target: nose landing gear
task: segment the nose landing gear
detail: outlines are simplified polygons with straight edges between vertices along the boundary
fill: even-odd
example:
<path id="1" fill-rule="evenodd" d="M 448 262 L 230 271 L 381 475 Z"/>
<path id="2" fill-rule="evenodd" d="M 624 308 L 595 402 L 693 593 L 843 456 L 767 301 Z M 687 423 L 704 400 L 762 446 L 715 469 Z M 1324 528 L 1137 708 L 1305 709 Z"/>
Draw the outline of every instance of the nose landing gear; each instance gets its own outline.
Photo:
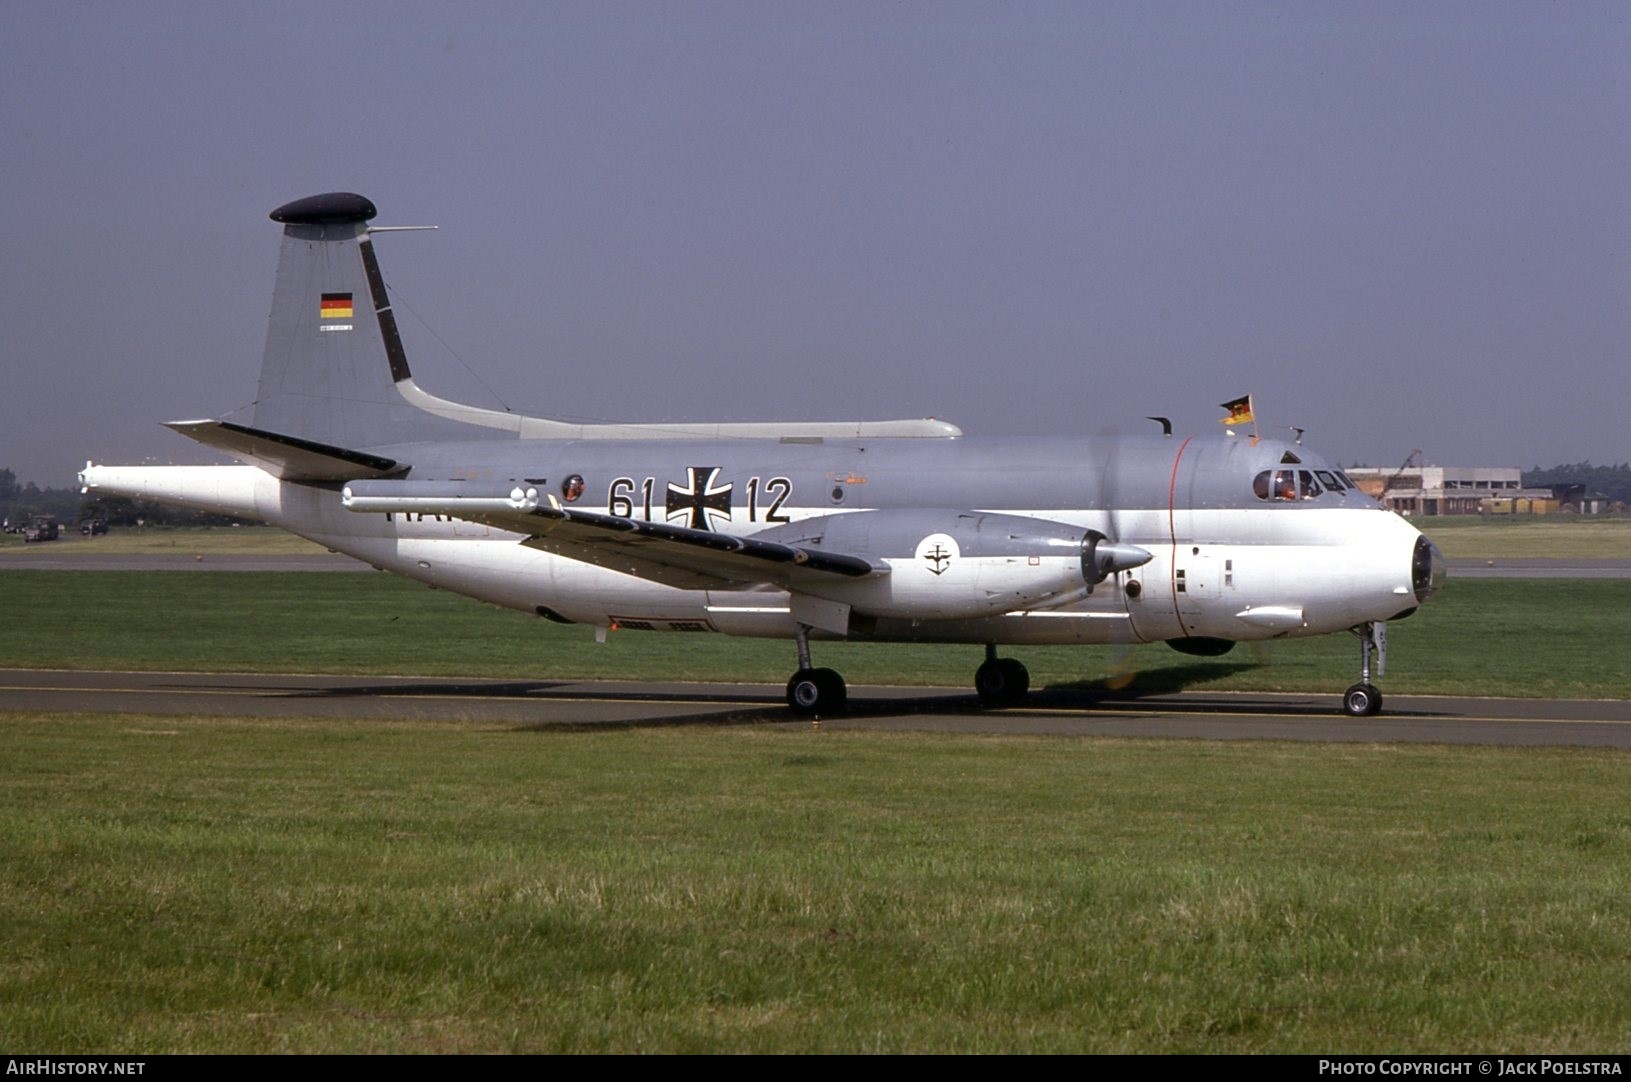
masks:
<path id="1" fill-rule="evenodd" d="M 1345 713 L 1353 717 L 1365 717 L 1377 714 L 1381 710 L 1382 698 L 1380 691 L 1373 685 L 1363 682 L 1349 687 L 1343 697 L 1343 708 Z"/>
<path id="2" fill-rule="evenodd" d="M 1364 717 L 1373 716 L 1380 712 L 1383 700 L 1381 693 L 1371 682 L 1371 663 L 1373 650 L 1377 660 L 1376 672 L 1378 676 L 1385 674 L 1386 644 L 1386 623 L 1368 622 L 1352 629 L 1361 641 L 1361 675 L 1360 682 L 1348 688 L 1344 694 L 1342 703 L 1344 712 L 1351 717 Z"/>

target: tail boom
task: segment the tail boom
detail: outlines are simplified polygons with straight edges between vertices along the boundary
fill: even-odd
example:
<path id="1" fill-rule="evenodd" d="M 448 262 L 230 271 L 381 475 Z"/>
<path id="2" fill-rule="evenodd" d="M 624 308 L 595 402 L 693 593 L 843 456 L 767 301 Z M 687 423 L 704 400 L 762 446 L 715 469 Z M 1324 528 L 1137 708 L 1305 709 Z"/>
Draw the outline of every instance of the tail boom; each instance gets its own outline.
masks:
<path id="1" fill-rule="evenodd" d="M 218 514 L 267 519 L 273 517 L 280 502 L 279 481 L 259 468 L 239 465 L 189 466 L 100 466 L 88 462 L 78 477 L 84 493 L 146 500 Z"/>

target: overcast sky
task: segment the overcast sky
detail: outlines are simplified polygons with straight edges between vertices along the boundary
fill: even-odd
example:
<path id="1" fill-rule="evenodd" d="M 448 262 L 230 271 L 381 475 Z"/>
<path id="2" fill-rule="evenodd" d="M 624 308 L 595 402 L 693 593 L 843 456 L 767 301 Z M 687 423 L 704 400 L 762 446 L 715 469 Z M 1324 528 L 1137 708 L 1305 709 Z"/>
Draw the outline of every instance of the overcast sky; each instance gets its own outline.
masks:
<path id="1" fill-rule="evenodd" d="M 1252 391 L 1265 432 L 1293 424 L 1341 463 L 1398 464 L 1415 448 L 1440 465 L 1520 465 L 1631 460 L 1631 7 L 1623 3 L 958 3 L 98 4 L 0 3 L 0 464 L 41 485 L 69 485 L 82 462 L 211 461 L 210 455 L 158 423 L 241 411 L 254 397 L 279 237 L 270 209 L 313 192 L 351 189 L 376 201 L 381 225 L 439 224 L 440 232 L 383 236 L 377 244 L 419 384 L 435 394 L 560 418 L 676 421 L 944 417 L 973 435 L 1153 430 L 1144 414 L 1170 414 L 1182 430 L 1220 437 L 1218 402 Z"/>

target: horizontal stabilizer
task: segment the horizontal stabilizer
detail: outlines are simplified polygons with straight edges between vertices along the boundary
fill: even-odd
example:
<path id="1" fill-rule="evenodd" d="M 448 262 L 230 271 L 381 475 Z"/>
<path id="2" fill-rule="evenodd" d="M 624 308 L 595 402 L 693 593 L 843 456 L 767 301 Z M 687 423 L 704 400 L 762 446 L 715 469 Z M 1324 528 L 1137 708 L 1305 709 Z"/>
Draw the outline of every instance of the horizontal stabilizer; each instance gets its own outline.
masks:
<path id="1" fill-rule="evenodd" d="M 516 487 L 506 491 L 456 482 L 364 481 L 346 486 L 342 499 L 348 510 L 363 513 L 407 513 L 445 515 L 528 535 L 527 546 L 679 588 L 731 588 L 769 583 L 786 587 L 834 577 L 856 578 L 888 572 L 887 565 L 856 556 L 741 536 L 559 507 L 553 503 L 541 504 L 537 489 Z"/>
<path id="2" fill-rule="evenodd" d="M 168 422 L 168 427 L 192 439 L 254 465 L 284 480 L 297 481 L 341 481 L 388 476 L 403 469 L 395 460 L 218 420 Z"/>

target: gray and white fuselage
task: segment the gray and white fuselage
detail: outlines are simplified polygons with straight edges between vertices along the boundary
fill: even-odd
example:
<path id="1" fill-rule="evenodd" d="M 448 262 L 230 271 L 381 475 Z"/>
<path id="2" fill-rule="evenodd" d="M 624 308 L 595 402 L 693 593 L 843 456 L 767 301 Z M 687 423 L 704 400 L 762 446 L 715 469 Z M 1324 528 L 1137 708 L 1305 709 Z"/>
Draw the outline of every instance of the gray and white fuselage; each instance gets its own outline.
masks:
<path id="1" fill-rule="evenodd" d="M 244 462 L 237 466 L 86 466 L 84 488 L 259 518 L 392 573 L 553 620 L 610 627 L 798 638 L 802 673 L 807 672 L 809 637 L 952 642 L 995 644 L 1167 642 L 1207 654 L 1241 641 L 1364 629 L 1367 689 L 1373 626 L 1408 615 L 1438 588 L 1443 559 L 1416 529 L 1353 487 L 1341 472 L 1301 445 L 1239 437 L 970 438 L 940 421 L 738 425 L 574 425 L 459 406 L 423 392 L 412 381 L 372 248 L 371 203 L 340 192 L 299 201 L 272 213 L 286 228 L 259 391 L 250 425 L 200 420 L 171 426 Z"/>
<path id="2" fill-rule="evenodd" d="M 1324 486 L 1312 497 L 1266 501 L 1254 495 L 1254 479 L 1266 471 L 1333 476 L 1338 472 L 1302 447 L 1267 440 L 1098 437 L 1075 439 L 974 439 L 851 441 L 527 441 L 510 444 L 391 446 L 367 449 L 414 465 L 405 480 L 459 482 L 487 492 L 525 486 L 553 493 L 567 507 L 658 522 L 699 523 L 720 534 L 796 534 L 798 525 L 844 516 L 881 530 L 872 550 L 889 566 L 890 595 L 910 595 L 911 604 L 859 604 L 847 633 L 881 639 L 1019 644 L 1144 642 L 1202 637 L 1236 641 L 1321 634 L 1400 617 L 1424 601 L 1433 584 L 1421 578 L 1421 533 L 1356 489 Z M 433 511 L 352 513 L 338 484 L 285 482 L 254 466 L 217 467 L 91 467 L 84 479 L 92 487 L 256 517 L 386 570 L 489 602 L 580 623 L 791 638 L 795 630 L 789 592 L 762 584 L 722 584 L 706 589 L 681 589 L 522 544 L 527 535 Z M 1150 552 L 1148 563 L 1112 574 L 1089 594 L 1056 604 L 1047 586 L 1070 577 L 1075 550 L 964 556 L 958 525 L 987 513 L 1094 531 Z M 1032 580 L 1043 582 L 1036 606 L 977 613 L 985 595 L 1020 591 Z M 568 504 L 560 486 L 581 477 L 582 494 Z M 927 558 L 936 536 L 955 557 Z"/>

